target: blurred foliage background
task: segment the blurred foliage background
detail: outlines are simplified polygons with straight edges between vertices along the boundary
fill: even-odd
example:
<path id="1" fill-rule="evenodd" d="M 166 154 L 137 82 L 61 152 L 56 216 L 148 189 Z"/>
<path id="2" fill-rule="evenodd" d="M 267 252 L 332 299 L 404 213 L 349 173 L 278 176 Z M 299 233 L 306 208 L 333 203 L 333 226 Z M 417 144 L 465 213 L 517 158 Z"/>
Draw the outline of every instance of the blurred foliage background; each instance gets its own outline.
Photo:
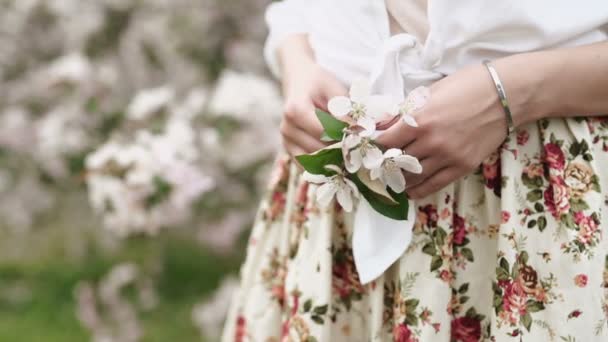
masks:
<path id="1" fill-rule="evenodd" d="M 0 0 L 0 341 L 104 341 L 217 341 L 244 252 L 247 230 L 255 214 L 258 199 L 263 193 L 271 162 L 279 144 L 276 129 L 281 103 L 277 87 L 269 78 L 262 59 L 262 45 L 266 33 L 262 15 L 269 0 Z"/>

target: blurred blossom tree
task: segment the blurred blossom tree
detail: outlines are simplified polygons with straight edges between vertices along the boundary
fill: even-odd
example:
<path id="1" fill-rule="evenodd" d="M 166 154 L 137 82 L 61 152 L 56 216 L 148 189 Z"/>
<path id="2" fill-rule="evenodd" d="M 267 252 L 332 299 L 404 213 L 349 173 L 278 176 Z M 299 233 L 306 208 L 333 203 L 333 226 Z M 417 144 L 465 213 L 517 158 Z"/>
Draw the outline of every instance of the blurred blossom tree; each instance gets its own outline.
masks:
<path id="1" fill-rule="evenodd" d="M 171 248 L 181 248 L 177 241 L 198 241 L 202 255 L 231 263 L 242 254 L 235 246 L 253 216 L 269 164 L 279 144 L 277 130 L 281 101 L 277 86 L 268 79 L 261 55 L 265 29 L 262 16 L 267 0 L 0 0 L 0 234 L 8 247 L 0 255 L 0 278 L 7 260 L 36 259 L 36 255 L 54 260 L 54 250 L 68 248 L 77 260 L 90 260 L 85 256 L 100 248 L 118 265 L 99 268 L 98 272 L 61 285 L 74 287 L 78 317 L 95 341 L 128 341 L 155 340 L 137 315 L 168 299 L 154 292 L 181 277 L 165 264 L 154 278 L 146 276 L 142 264 L 164 265 Z M 197 305 L 191 316 L 205 338 L 216 339 L 234 279 L 224 281 L 221 291 Z M 34 248 L 19 248 L 41 240 L 40 236 L 60 236 Z M 139 302 L 120 291 L 131 286 L 138 289 Z M 140 239 L 158 241 L 145 248 L 135 247 Z M 220 285 L 217 275 L 206 289 Z M 189 307 L 194 309 L 197 297 L 189 298 Z M 86 232 L 84 227 L 104 227 Z M 205 265 L 196 259 L 187 263 Z M 4 328 L 0 318 L 0 339 Z M 0 285 L 0 305 L 3 289 Z"/>

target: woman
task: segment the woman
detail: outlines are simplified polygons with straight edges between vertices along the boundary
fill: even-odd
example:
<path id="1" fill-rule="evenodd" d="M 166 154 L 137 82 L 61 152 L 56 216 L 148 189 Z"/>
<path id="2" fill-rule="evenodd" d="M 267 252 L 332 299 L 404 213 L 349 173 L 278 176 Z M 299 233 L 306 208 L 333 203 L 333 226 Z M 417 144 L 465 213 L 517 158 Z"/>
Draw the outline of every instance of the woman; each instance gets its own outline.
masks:
<path id="1" fill-rule="evenodd" d="M 240 288 L 228 319 L 224 339 L 232 341 L 608 341 L 608 243 L 605 216 L 608 195 L 608 125 L 608 109 L 608 3 L 597 1 L 583 5 L 569 1 L 539 1 L 431 0 L 428 4 L 419 0 L 288 0 L 271 5 L 267 18 L 271 29 L 266 51 L 271 68 L 281 76 L 286 102 L 282 131 L 286 151 L 292 156 L 321 149 L 321 129 L 312 109 L 326 106 L 329 98 L 346 93 L 345 87 L 356 78 L 367 76 L 375 65 L 395 61 L 386 76 L 393 77 L 396 69 L 407 93 L 419 85 L 431 86 L 431 100 L 415 114 L 418 128 L 396 123 L 377 140 L 387 147 L 399 148 L 420 159 L 424 171 L 419 175 L 406 175 L 409 196 L 416 200 L 417 217 L 410 246 L 392 266 L 370 284 L 362 285 L 353 262 L 351 243 L 353 217 L 336 205 L 329 210 L 319 208 L 313 197 L 316 187 L 301 180 L 300 171 L 288 157 L 279 160 L 268 197 L 264 200 L 251 236 Z M 413 43 L 393 48 L 391 35 L 409 36 Z M 506 113 L 496 86 L 503 84 L 510 113 Z M 486 59 L 490 59 L 493 72 L 481 62 Z"/>

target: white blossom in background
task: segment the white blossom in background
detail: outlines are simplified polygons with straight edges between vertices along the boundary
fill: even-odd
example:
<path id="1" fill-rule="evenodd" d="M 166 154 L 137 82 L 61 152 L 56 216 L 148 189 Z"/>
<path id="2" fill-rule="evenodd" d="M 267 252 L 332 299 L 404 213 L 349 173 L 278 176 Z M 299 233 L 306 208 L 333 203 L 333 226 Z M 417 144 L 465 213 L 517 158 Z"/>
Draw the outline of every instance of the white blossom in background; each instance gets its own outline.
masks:
<path id="1" fill-rule="evenodd" d="M 102 278 L 97 286 L 89 282 L 80 282 L 74 290 L 77 304 L 77 316 L 80 321 L 91 333 L 93 342 L 136 342 L 141 340 L 143 336 L 143 330 L 138 315 L 141 310 L 142 303 L 132 303 L 123 292 L 126 287 L 134 285 L 137 291 L 138 297 L 142 299 L 142 293 L 150 290 L 145 284 L 149 281 L 140 272 L 139 267 L 132 263 L 122 263 L 116 265 Z M 143 288 L 140 284 L 144 284 Z"/>
<path id="2" fill-rule="evenodd" d="M 143 90 L 139 92 L 129 105 L 127 109 L 127 118 L 134 120 L 144 120 L 149 118 L 159 112 L 168 108 L 174 98 L 174 92 L 172 88 L 166 86 L 157 88 Z"/>
<path id="3" fill-rule="evenodd" d="M 213 189 L 215 183 L 213 179 L 202 172 L 196 161 L 198 156 L 196 151 L 193 130 L 185 124 L 172 123 L 165 134 L 155 135 L 145 131 L 139 132 L 134 142 L 129 144 L 120 144 L 112 141 L 103 146 L 87 158 L 86 163 L 88 171 L 87 181 L 90 201 L 94 209 L 102 215 L 106 227 L 122 235 L 128 235 L 132 233 L 156 233 L 161 228 L 179 224 L 190 218 L 192 205 L 203 194 Z"/>
<path id="4" fill-rule="evenodd" d="M 224 146 L 227 151 L 247 151 L 247 153 L 229 153 L 222 155 L 230 169 L 240 169 L 258 161 L 273 155 L 278 149 L 281 143 L 278 131 L 279 121 L 282 110 L 282 101 L 279 90 L 275 83 L 266 78 L 247 73 L 239 73 L 228 69 L 222 74 L 212 95 L 208 109 L 213 114 L 219 116 L 226 116 L 243 122 L 245 128 L 236 132 Z"/>
<path id="5" fill-rule="evenodd" d="M 56 200 L 49 191 L 39 180 L 36 174 L 27 173 L 18 175 L 14 175 L 7 171 L 0 169 L 0 221 L 2 226 L 23 231 L 29 230 L 32 226 L 36 217 L 40 214 L 50 209 Z"/>
<path id="6" fill-rule="evenodd" d="M 195 306 L 192 312 L 192 318 L 204 337 L 209 340 L 219 340 L 224 322 L 228 313 L 229 306 L 233 296 L 238 287 L 239 282 L 237 278 L 231 276 L 224 279 L 217 290 L 208 298 Z"/>
<path id="7" fill-rule="evenodd" d="M 18 152 L 27 153 L 31 153 L 33 148 L 36 144 L 36 134 L 33 121 L 30 115 L 24 108 L 18 107 L 9 107 L 4 110 L 2 114 L 0 114 L 0 147 L 6 148 Z"/>

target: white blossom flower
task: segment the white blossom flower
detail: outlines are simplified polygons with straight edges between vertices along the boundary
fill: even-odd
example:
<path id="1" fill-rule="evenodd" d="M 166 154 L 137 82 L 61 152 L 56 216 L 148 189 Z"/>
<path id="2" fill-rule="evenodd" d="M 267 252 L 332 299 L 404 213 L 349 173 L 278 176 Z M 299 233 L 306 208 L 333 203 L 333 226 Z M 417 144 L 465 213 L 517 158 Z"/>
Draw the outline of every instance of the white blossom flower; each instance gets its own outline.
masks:
<path id="1" fill-rule="evenodd" d="M 365 133 L 372 134 L 375 132 L 376 120 L 385 114 L 395 112 L 395 107 L 389 97 L 371 94 L 371 85 L 366 81 L 357 81 L 352 84 L 349 94 L 349 97 L 343 96 L 334 97 L 329 101 L 328 106 L 330 113 L 339 118 L 347 116 L 351 118 L 357 125 L 363 127 Z"/>
<path id="2" fill-rule="evenodd" d="M 342 145 L 342 149 L 346 168 L 348 172 L 355 173 L 363 166 L 367 169 L 373 169 L 379 167 L 383 160 L 382 151 L 373 143 L 372 139 L 367 136 L 355 133 L 345 134 Z"/>
<path id="3" fill-rule="evenodd" d="M 316 199 L 322 207 L 328 207 L 335 195 L 338 202 L 346 212 L 351 212 L 353 208 L 353 199 L 359 198 L 359 192 L 355 184 L 349 179 L 337 165 L 326 165 L 325 168 L 332 171 L 336 172 L 336 174 L 331 176 L 312 174 L 304 171 L 303 179 L 309 182 L 317 184 L 323 184 L 316 190 Z"/>
<path id="4" fill-rule="evenodd" d="M 416 88 L 409 93 L 406 99 L 399 107 L 399 113 L 403 121 L 407 124 L 414 127 L 418 127 L 417 123 L 412 115 L 412 113 L 420 109 L 427 103 L 430 96 L 430 89 L 426 87 L 421 86 Z"/>
<path id="5" fill-rule="evenodd" d="M 165 86 L 157 88 L 143 90 L 138 93 L 129 105 L 127 109 L 127 116 L 133 120 L 144 120 L 152 116 L 170 105 L 174 98 L 174 92 L 172 88 Z"/>
<path id="6" fill-rule="evenodd" d="M 379 179 L 397 193 L 404 192 L 406 183 L 402 170 L 417 174 L 422 173 L 422 167 L 417 158 L 405 154 L 402 150 L 393 148 L 386 151 L 383 156 L 383 160 L 380 167 L 371 170 L 370 175 L 371 179 L 374 180 Z"/>

